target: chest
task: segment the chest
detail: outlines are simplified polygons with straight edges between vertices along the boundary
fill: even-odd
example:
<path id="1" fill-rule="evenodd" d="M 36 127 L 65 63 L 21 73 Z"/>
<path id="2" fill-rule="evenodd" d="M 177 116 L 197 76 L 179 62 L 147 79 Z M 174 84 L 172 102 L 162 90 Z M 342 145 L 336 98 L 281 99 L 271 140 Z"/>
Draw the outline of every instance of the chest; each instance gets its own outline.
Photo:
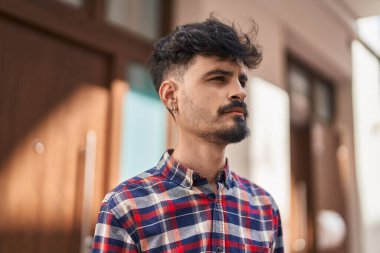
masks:
<path id="1" fill-rule="evenodd" d="M 246 196 L 242 199 L 238 193 L 228 192 L 218 195 L 209 195 L 194 190 L 183 194 L 169 195 L 171 194 L 151 196 L 149 201 L 154 204 L 146 208 L 140 209 L 133 214 L 137 226 L 136 235 L 139 239 L 142 252 L 162 252 L 168 249 L 174 252 L 270 252 L 273 234 L 273 225 L 271 207 L 265 203 L 257 202 L 254 198 L 250 199 Z"/>

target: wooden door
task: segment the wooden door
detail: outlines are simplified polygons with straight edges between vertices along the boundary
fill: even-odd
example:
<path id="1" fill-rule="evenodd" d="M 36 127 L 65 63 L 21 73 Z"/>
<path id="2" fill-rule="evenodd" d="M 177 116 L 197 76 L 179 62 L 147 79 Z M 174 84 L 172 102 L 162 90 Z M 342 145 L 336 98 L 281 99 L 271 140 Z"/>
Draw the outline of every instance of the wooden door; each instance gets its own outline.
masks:
<path id="1" fill-rule="evenodd" d="M 291 205 L 291 217 L 295 217 L 292 224 L 293 225 L 290 236 L 292 252 L 296 253 L 312 253 L 316 252 L 316 239 L 315 213 L 313 185 L 313 165 L 311 149 L 311 131 L 309 125 L 299 126 L 292 125 L 290 134 L 291 142 L 291 158 L 292 184 L 291 194 L 292 198 Z"/>
<path id="2" fill-rule="evenodd" d="M 107 159 L 109 120 L 109 90 L 106 86 L 109 81 L 110 64 L 107 56 L 70 41 L 9 18 L 0 16 L 0 189 L 0 252 L 37 252 L 41 253 L 62 252 L 79 252 L 81 236 L 82 224 L 86 224 L 92 228 L 86 228 L 92 234 L 98 208 L 105 191 L 105 170 Z M 93 138 L 87 146 L 96 150 L 86 162 L 94 164 L 94 175 L 85 186 L 84 182 L 85 178 L 86 146 L 86 138 L 88 131 Z M 93 207 L 83 207 L 84 187 L 93 189 L 88 203 L 93 203 Z M 90 219 L 91 223 L 84 223 L 83 217 Z M 84 208 L 88 213 L 83 213 Z"/>

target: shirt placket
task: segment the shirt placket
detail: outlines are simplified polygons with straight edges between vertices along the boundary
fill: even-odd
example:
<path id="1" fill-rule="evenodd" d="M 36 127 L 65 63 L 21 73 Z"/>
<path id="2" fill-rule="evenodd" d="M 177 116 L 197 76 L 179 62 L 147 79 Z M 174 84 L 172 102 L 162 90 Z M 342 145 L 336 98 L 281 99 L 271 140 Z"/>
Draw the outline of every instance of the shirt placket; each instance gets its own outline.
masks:
<path id="1" fill-rule="evenodd" d="M 213 219 L 212 235 L 213 237 L 213 247 L 212 245 L 213 252 L 225 252 L 225 245 L 224 224 L 223 208 L 222 203 L 222 196 L 223 184 L 219 182 L 217 182 L 218 193 L 217 193 L 214 204 Z"/>

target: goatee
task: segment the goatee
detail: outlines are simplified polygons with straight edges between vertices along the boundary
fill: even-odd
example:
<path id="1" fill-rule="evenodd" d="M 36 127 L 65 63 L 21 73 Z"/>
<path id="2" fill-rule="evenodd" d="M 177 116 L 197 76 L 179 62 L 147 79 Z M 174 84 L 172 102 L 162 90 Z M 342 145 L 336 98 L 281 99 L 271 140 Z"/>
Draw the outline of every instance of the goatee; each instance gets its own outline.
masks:
<path id="1" fill-rule="evenodd" d="M 249 136 L 250 132 L 248 127 L 247 126 L 246 119 L 240 116 L 236 116 L 234 119 L 235 123 L 236 124 L 232 127 L 215 133 L 215 137 L 222 142 L 227 144 L 232 143 L 237 143 Z"/>
<path id="2" fill-rule="evenodd" d="M 234 124 L 232 127 L 219 130 L 215 132 L 211 133 L 204 134 L 203 137 L 213 142 L 223 144 L 237 143 L 249 136 L 250 132 L 247 123 L 246 118 L 247 120 L 248 114 L 247 107 L 245 103 L 241 101 L 232 101 L 230 104 L 220 107 L 217 112 L 219 116 L 220 116 L 233 110 L 239 109 L 243 115 L 234 117 Z"/>

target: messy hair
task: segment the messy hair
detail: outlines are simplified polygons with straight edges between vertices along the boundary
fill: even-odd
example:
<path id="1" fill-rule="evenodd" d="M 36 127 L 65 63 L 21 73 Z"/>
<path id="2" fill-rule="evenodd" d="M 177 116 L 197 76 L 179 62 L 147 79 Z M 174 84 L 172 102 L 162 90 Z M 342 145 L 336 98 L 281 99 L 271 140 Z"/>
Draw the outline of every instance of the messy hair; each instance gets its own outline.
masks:
<path id="1" fill-rule="evenodd" d="M 203 22 L 197 23 L 193 23 L 179 26 L 172 32 L 168 35 L 160 39 L 155 43 L 153 52 L 149 60 L 148 64 L 152 77 L 155 88 L 158 92 L 163 79 L 171 72 L 177 70 L 183 70 L 187 68 L 194 56 L 198 55 L 205 56 L 215 56 L 221 59 L 228 59 L 234 62 L 241 62 L 250 69 L 256 68 L 262 60 L 262 54 L 260 48 L 255 42 L 257 31 L 257 25 L 252 20 L 252 31 L 248 33 L 238 31 L 234 24 L 228 25 L 212 16 Z"/>

